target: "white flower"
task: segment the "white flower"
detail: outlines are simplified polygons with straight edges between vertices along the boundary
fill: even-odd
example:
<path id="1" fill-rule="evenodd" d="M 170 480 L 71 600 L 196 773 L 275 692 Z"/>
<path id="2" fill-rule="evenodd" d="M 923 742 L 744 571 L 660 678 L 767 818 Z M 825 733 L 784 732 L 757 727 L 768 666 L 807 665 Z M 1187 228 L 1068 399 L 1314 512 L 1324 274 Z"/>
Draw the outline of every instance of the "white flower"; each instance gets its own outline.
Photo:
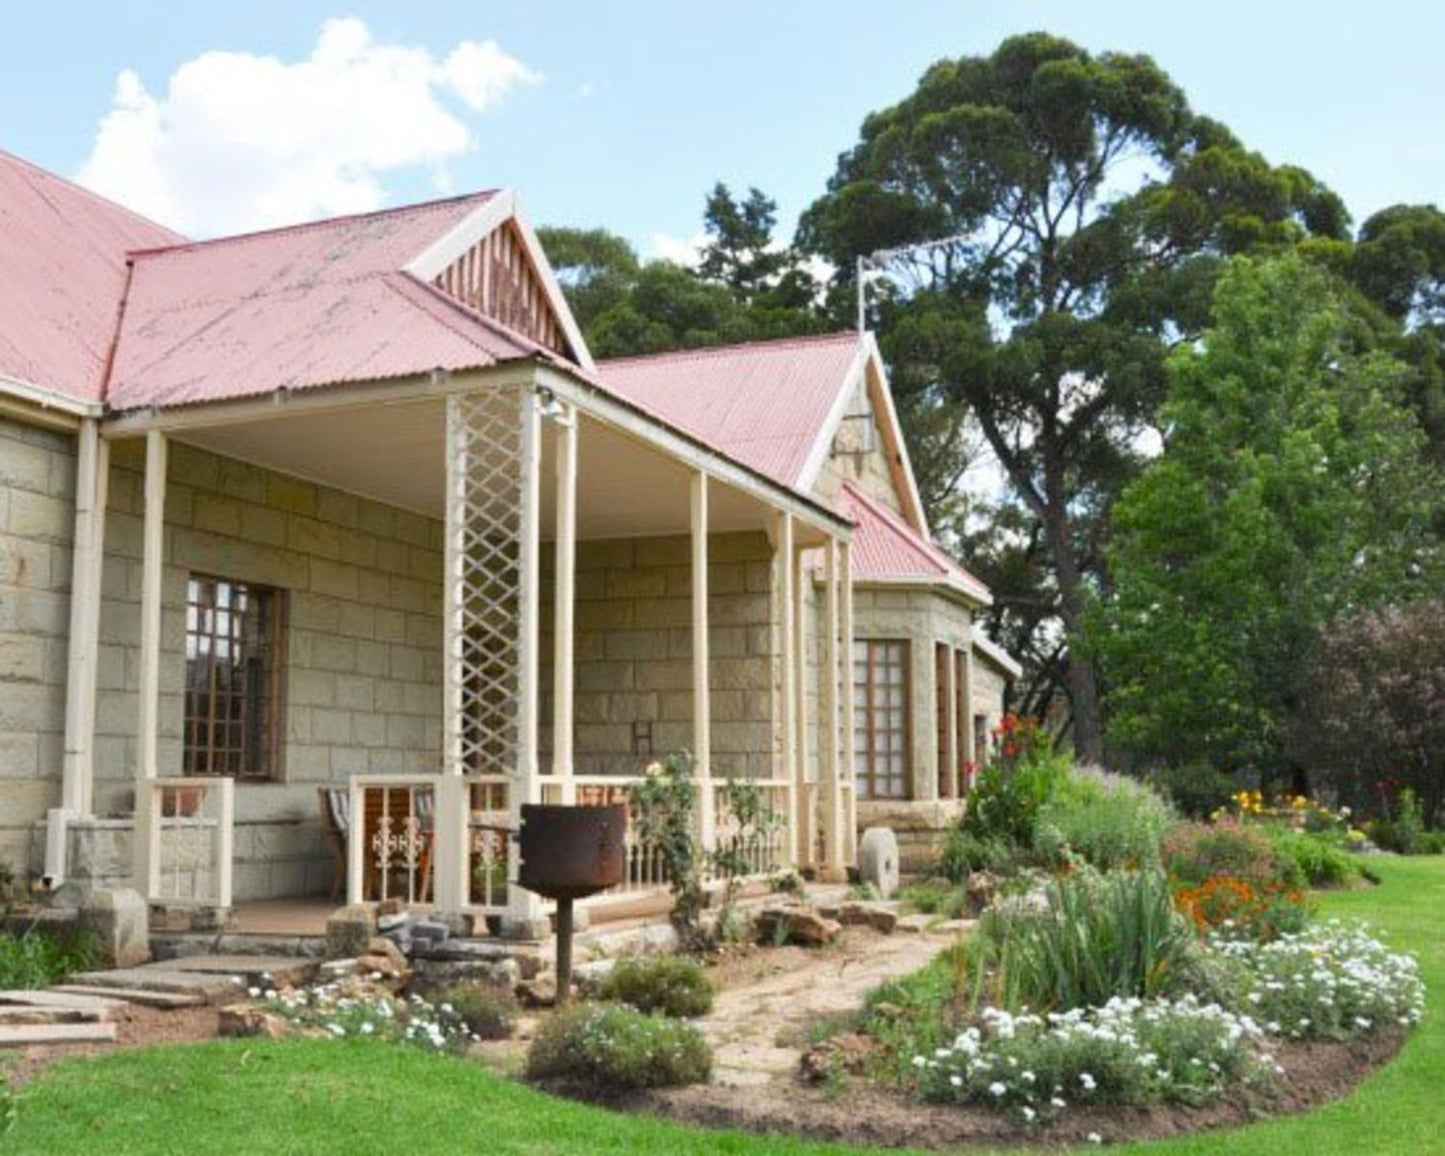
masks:
<path id="1" fill-rule="evenodd" d="M 1089 1073 L 1085 1072 L 1080 1074 L 1080 1082 L 1085 1091 L 1093 1091 L 1097 1086 L 1094 1077 Z"/>
<path id="2" fill-rule="evenodd" d="M 1097 1132 L 1089 1132 L 1086 1138 L 1089 1143 L 1097 1145 L 1101 1145 L 1103 1142 L 1103 1137 Z"/>
<path id="3" fill-rule="evenodd" d="M 1061 1098 L 1057 1096 L 1053 1096 L 1050 1101 L 1051 1106 L 1057 1109 L 1062 1109 L 1067 1106 L 1065 1101 Z"/>
<path id="4" fill-rule="evenodd" d="M 995 1081 L 989 1085 L 989 1092 L 996 1097 L 1002 1097 L 1007 1091 L 1006 1087 L 1003 1083 Z"/>

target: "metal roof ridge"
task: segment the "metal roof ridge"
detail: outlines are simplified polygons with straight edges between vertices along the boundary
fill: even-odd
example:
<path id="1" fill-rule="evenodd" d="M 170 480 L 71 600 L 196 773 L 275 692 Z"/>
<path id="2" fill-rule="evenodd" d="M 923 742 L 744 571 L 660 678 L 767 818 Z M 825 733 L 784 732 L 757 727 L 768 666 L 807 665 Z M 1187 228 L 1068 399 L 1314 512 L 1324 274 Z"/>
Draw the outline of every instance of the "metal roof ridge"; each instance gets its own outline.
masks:
<path id="1" fill-rule="evenodd" d="M 824 334 L 806 334 L 729 343 L 725 344 L 684 347 L 652 353 L 599 359 L 599 368 L 624 364 L 672 359 L 681 360 L 696 357 L 703 357 L 737 352 L 741 350 L 770 349 L 791 345 L 820 344 L 827 342 L 839 342 L 849 338 L 856 340 L 862 337 L 856 329 L 832 331 Z"/>

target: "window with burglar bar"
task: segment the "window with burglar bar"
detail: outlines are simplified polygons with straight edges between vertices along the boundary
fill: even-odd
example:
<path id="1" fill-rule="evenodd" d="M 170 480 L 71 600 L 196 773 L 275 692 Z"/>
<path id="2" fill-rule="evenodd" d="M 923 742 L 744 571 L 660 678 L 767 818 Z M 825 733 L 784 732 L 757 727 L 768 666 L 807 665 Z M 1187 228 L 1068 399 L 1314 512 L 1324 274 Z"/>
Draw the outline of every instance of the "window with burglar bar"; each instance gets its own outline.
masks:
<path id="1" fill-rule="evenodd" d="M 224 578 L 193 575 L 188 579 L 186 617 L 186 671 L 183 764 L 186 775 L 214 775 L 250 779 L 270 779 L 278 775 L 280 693 L 281 591 Z"/>
<path id="2" fill-rule="evenodd" d="M 858 799 L 901 798 L 909 797 L 909 642 L 905 640 L 857 640 L 853 644 L 853 681 L 855 732 L 855 778 Z"/>

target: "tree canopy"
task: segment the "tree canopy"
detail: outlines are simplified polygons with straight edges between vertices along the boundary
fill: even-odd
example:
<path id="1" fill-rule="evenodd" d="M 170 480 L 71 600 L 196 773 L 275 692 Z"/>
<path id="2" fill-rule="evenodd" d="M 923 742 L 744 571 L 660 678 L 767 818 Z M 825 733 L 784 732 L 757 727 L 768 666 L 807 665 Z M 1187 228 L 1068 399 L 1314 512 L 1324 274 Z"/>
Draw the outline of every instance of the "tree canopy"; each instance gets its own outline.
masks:
<path id="1" fill-rule="evenodd" d="M 931 248 L 893 262 L 905 285 L 877 313 L 904 415 L 928 418 L 925 437 L 960 447 L 965 425 L 975 424 L 1008 484 L 1007 510 L 973 510 L 1013 525 L 1007 537 L 1022 560 L 974 550 L 970 559 L 991 581 L 1006 571 L 1028 576 L 1032 587 L 1000 605 L 1006 639 L 1038 660 L 1052 647 L 1073 711 L 1075 747 L 1086 760 L 1102 756 L 1099 687 L 1093 663 L 1077 646 L 1091 590 L 1103 584 L 1101 544 L 1112 500 L 1141 464 L 1138 443 L 1161 397 L 1164 359 L 1171 345 L 1199 331 L 1207 316 L 1210 284 L 1221 258 L 1240 250 L 1346 236 L 1348 217 L 1340 200 L 1300 168 L 1271 166 L 1217 122 L 1193 113 L 1182 91 L 1148 56 L 1088 52 L 1066 40 L 1040 33 L 1006 39 L 992 55 L 941 61 L 927 71 L 913 95 L 864 119 L 860 142 L 841 156 L 826 193 L 803 215 L 799 239 L 850 278 L 856 256 L 933 241 Z M 1046 624 L 1061 619 L 1065 646 L 1055 646 Z"/>
<path id="2" fill-rule="evenodd" d="M 1177 349 L 1166 364 L 1168 391 L 1160 416 L 1167 433 L 1164 450 L 1116 502 L 1108 560 L 1112 584 L 1100 607 L 1092 641 L 1111 686 L 1110 735 L 1121 751 L 1180 764 L 1204 758 L 1227 770 L 1246 765 L 1279 775 L 1288 767 L 1285 741 L 1317 637 L 1326 625 L 1366 607 L 1423 596 L 1439 576 L 1439 552 L 1430 530 L 1434 479 L 1420 457 L 1421 433 L 1402 395 L 1407 367 L 1375 346 L 1372 334 L 1327 273 L 1298 256 L 1232 260 L 1216 286 L 1212 324 L 1198 342 Z"/>

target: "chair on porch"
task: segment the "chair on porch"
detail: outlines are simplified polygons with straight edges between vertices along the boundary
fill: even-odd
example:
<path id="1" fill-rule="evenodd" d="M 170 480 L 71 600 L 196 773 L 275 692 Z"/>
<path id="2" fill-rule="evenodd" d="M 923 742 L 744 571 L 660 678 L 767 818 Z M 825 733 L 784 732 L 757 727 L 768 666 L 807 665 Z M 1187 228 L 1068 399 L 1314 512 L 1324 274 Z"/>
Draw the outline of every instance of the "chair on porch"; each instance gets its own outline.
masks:
<path id="1" fill-rule="evenodd" d="M 318 802 L 324 831 L 333 851 L 335 863 L 331 900 L 335 901 L 343 887 L 348 871 L 348 842 L 351 825 L 351 803 L 349 789 L 342 787 L 318 787 Z"/>
<path id="2" fill-rule="evenodd" d="M 431 789 L 419 790 L 410 796 L 406 788 L 366 791 L 363 821 L 363 837 L 368 848 L 380 828 L 384 813 L 394 818 L 411 815 L 417 821 L 420 845 L 416 855 L 415 867 L 417 876 L 415 898 L 419 902 L 425 902 L 432 888 L 435 796 Z M 318 787 L 319 804 L 324 826 L 336 860 L 332 899 L 336 897 L 348 872 L 348 846 L 352 828 L 351 797 L 348 787 Z M 363 853 L 363 899 L 380 897 L 381 867 L 376 854 Z M 390 875 L 406 874 L 406 862 L 399 860 L 391 865 Z"/>

